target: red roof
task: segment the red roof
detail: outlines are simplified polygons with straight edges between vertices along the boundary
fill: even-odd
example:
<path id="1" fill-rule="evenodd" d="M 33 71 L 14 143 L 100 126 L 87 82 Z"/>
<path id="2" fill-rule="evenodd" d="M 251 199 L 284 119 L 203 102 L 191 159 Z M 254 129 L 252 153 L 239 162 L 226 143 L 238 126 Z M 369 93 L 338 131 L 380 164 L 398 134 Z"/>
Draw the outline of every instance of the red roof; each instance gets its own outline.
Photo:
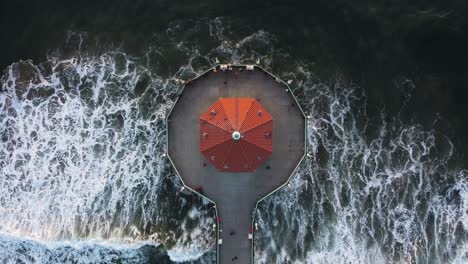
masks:
<path id="1" fill-rule="evenodd" d="M 221 98 L 212 105 L 209 108 L 200 118 L 200 150 L 203 154 L 219 171 L 234 172 L 250 172 L 254 171 L 269 157 L 272 152 L 273 121 L 272 117 L 263 107 L 258 101 L 252 98 Z"/>

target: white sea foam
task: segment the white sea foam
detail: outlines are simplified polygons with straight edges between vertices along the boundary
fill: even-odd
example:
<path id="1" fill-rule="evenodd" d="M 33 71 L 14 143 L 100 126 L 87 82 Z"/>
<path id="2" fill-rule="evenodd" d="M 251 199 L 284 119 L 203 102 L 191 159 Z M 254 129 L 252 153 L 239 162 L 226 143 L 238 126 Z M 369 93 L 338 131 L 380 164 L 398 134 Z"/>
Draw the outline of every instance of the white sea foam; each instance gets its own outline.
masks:
<path id="1" fill-rule="evenodd" d="M 258 263 L 304 262 L 309 263 L 370 263 L 407 262 L 424 263 L 429 261 L 440 263 L 467 261 L 463 242 L 468 228 L 466 220 L 468 213 L 466 209 L 468 188 L 466 171 L 451 167 L 449 163 L 453 157 L 453 146 L 449 139 L 433 130 L 426 130 L 416 124 L 403 124 L 397 120 L 387 123 L 383 117 L 374 133 L 369 133 L 367 116 L 365 112 L 365 99 L 356 88 L 344 86 L 340 80 L 333 86 L 326 85 L 312 79 L 307 71 L 300 67 L 290 75 L 301 75 L 307 77 L 294 81 L 303 94 L 299 99 L 312 117 L 308 122 L 308 143 L 311 156 L 293 179 L 293 190 L 283 190 L 266 200 L 260 209 L 258 220 L 260 228 L 256 259 Z"/>
<path id="2" fill-rule="evenodd" d="M 26 60 L 11 65 L 2 77 L 0 99 L 0 166 L 2 173 L 0 180 L 0 233 L 16 237 L 13 241 L 4 237 L 0 244 L 22 248 L 19 238 L 32 239 L 39 242 L 24 241 L 24 245 L 43 253 L 45 257 L 52 257 L 40 242 L 93 240 L 106 241 L 119 241 L 124 245 L 130 241 L 150 244 L 174 241 L 173 252 L 184 251 L 198 257 L 211 250 L 213 241 L 212 228 L 213 220 L 196 208 L 205 203 L 193 203 L 191 196 L 177 194 L 180 183 L 175 176 L 163 154 L 165 150 L 165 135 L 164 118 L 181 86 L 175 80 L 177 76 L 163 78 L 138 65 L 134 59 L 128 57 L 125 53 L 112 51 L 98 56 L 75 55 L 71 58 L 64 58 L 59 55 L 51 56 L 48 62 L 38 65 Z M 181 219 L 170 219 L 169 212 L 176 209 L 190 212 L 191 227 L 183 229 L 184 237 L 177 235 L 168 226 L 168 221 L 186 223 Z M 97 250 L 95 254 L 102 254 L 103 250 Z M 181 205 L 176 207 L 168 202 Z"/>
<path id="3" fill-rule="evenodd" d="M 47 242 L 47 243 L 21 238 L 12 237 L 7 235 L 2 235 L 0 238 L 0 263 L 10 264 L 17 263 L 49 263 L 47 264 L 72 263 L 82 264 L 89 263 L 113 263 L 118 260 L 122 263 L 140 263 L 146 260 L 141 251 L 136 250 L 141 244 L 122 244 L 121 242 L 101 241 L 77 241 Z"/>

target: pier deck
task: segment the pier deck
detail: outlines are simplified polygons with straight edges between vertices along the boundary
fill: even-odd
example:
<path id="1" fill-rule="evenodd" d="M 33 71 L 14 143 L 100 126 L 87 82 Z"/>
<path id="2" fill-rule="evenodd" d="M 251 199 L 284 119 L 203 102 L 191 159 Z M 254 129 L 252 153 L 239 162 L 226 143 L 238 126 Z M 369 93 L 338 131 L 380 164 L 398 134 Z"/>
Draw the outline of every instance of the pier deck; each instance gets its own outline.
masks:
<path id="1" fill-rule="evenodd" d="M 247 239 L 252 223 L 253 211 L 257 201 L 287 181 L 304 154 L 305 130 L 305 117 L 286 84 L 278 80 L 273 76 L 258 67 L 248 71 L 245 66 L 233 66 L 231 70 L 221 71 L 218 65 L 215 71 L 211 70 L 188 83 L 178 99 L 167 120 L 168 132 L 168 153 L 179 174 L 187 186 L 196 190 L 215 202 L 220 219 L 219 234 L 222 243 L 219 247 L 218 255 L 220 263 L 252 263 L 252 240 Z M 199 118 L 208 108 L 212 104 L 221 97 L 252 97 L 257 99 L 273 117 L 274 122 L 273 135 L 273 153 L 254 173 L 237 173 L 219 172 L 199 151 Z M 234 257 L 238 258 L 236 262 L 231 262 Z"/>

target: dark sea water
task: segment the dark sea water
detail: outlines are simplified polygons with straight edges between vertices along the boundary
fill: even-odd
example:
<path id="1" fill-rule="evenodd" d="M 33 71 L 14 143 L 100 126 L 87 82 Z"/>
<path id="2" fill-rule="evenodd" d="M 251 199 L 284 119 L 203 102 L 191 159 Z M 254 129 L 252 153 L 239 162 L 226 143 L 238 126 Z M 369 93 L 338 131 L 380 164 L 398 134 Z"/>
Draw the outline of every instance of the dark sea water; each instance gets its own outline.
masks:
<path id="1" fill-rule="evenodd" d="M 265 200 L 259 209 L 255 249 L 255 263 L 468 263 L 468 118 L 468 35 L 468 2 L 463 1 L 155 1 L 1 1 L 0 6 L 0 65 L 2 69 L 0 99 L 0 263 L 215 263 L 214 211 L 210 203 L 188 192 L 180 192 L 181 184 L 165 157 L 165 134 L 164 119 L 184 81 L 219 63 L 257 63 L 289 82 L 303 109 L 310 117 L 307 123 L 309 156 L 294 176 L 290 186 Z"/>

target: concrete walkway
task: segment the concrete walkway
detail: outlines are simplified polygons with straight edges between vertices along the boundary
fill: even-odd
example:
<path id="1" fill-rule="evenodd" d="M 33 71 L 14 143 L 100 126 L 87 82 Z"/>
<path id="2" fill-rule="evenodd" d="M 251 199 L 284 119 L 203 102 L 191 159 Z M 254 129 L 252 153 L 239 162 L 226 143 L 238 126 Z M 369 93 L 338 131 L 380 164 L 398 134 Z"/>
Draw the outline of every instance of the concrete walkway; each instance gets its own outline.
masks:
<path id="1" fill-rule="evenodd" d="M 253 71 L 247 71 L 245 66 L 234 66 L 231 70 L 221 71 L 218 65 L 216 73 L 212 70 L 187 84 L 168 118 L 168 154 L 186 185 L 201 192 L 216 203 L 220 221 L 220 237 L 222 241 L 218 251 L 220 263 L 252 263 L 252 240 L 247 239 L 252 223 L 252 217 L 256 202 L 279 186 L 286 182 L 298 163 L 304 155 L 305 127 L 305 118 L 285 84 L 276 80 L 276 78 L 256 66 Z M 274 122 L 273 139 L 273 152 L 269 159 L 253 173 L 229 173 L 217 171 L 199 151 L 199 118 L 219 97 L 250 97 L 257 98 L 260 102 L 273 117 Z M 239 258 L 232 262 L 233 257 Z"/>

